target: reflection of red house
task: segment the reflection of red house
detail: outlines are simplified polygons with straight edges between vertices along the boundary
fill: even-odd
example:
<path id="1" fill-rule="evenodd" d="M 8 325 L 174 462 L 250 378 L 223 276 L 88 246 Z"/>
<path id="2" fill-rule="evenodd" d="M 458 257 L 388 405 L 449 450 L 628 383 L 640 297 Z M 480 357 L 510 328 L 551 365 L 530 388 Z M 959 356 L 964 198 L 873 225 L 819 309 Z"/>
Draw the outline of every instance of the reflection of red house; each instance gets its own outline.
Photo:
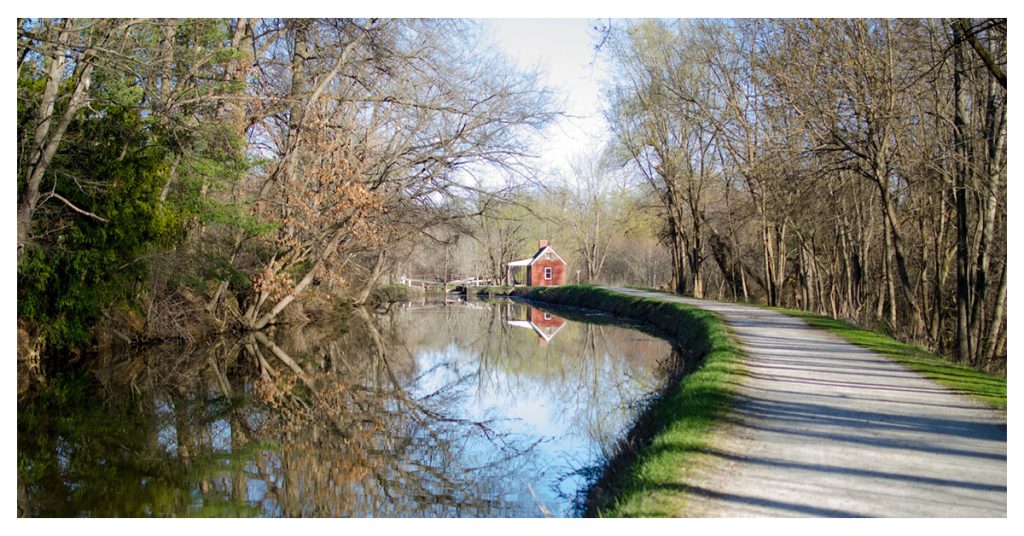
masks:
<path id="1" fill-rule="evenodd" d="M 531 307 L 527 307 L 526 320 L 509 320 L 508 324 L 519 327 L 528 327 L 533 329 L 538 335 L 538 343 L 545 344 L 554 337 L 566 322 L 563 318 L 558 317 L 547 312 Z"/>
<path id="2" fill-rule="evenodd" d="M 529 315 L 532 326 L 540 335 L 543 343 L 549 342 L 565 323 L 565 320 L 561 318 L 535 308 L 531 308 Z"/>
<path id="3" fill-rule="evenodd" d="M 547 240 L 541 240 L 538 245 L 538 250 L 532 257 L 508 263 L 507 280 L 511 283 L 525 284 L 529 286 L 548 286 L 565 284 L 566 276 L 566 263 L 553 249 Z M 525 279 L 517 281 L 512 277 L 512 270 L 519 267 L 526 267 Z"/>

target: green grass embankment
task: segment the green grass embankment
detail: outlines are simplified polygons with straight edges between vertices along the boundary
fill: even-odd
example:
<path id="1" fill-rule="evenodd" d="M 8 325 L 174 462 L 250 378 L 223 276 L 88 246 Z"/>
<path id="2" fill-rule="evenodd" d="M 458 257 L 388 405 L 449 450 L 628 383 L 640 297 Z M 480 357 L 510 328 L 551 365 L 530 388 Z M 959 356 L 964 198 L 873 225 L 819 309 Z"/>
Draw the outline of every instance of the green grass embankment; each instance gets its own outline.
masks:
<path id="1" fill-rule="evenodd" d="M 370 301 L 374 303 L 381 304 L 400 302 L 411 300 L 414 295 L 422 295 L 424 291 L 420 288 L 407 286 L 399 284 L 384 284 L 375 288 L 370 297 Z"/>
<path id="2" fill-rule="evenodd" d="M 773 307 L 768 308 L 800 318 L 813 327 L 828 330 L 846 341 L 887 356 L 898 362 L 944 386 L 981 401 L 995 408 L 1006 410 L 1006 378 L 974 369 L 967 366 L 954 363 L 919 347 L 901 342 L 883 334 L 859 328 L 847 322 L 801 310 Z"/>
<path id="3" fill-rule="evenodd" d="M 512 295 L 515 288 L 518 288 L 511 285 L 500 285 L 497 286 L 471 287 L 468 291 L 468 293 L 479 296 L 486 296 L 490 297 L 497 296 L 507 296 Z"/>
<path id="4" fill-rule="evenodd" d="M 587 515 L 606 517 L 642 517 L 680 516 L 686 505 L 686 476 L 696 465 L 701 452 L 709 448 L 709 431 L 728 411 L 740 363 L 740 350 L 723 322 L 712 313 L 679 303 L 627 295 L 592 286 L 563 286 L 543 288 L 516 288 L 511 294 L 535 301 L 596 310 L 649 326 L 668 337 L 685 355 L 685 361 L 696 367 L 688 374 L 678 374 L 665 391 L 644 414 L 623 443 L 624 448 L 588 496 Z"/>

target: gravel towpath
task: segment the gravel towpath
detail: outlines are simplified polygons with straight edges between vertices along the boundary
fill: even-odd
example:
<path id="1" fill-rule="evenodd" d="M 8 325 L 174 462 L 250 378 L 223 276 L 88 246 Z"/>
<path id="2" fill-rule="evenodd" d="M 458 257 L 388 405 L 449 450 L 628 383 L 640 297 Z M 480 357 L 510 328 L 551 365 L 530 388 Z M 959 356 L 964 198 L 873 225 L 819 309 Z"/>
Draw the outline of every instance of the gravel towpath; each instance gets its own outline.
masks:
<path id="1" fill-rule="evenodd" d="M 608 287 L 624 293 L 686 303 L 718 313 L 734 331 L 748 356 L 738 387 L 738 402 L 726 425 L 714 435 L 713 447 L 702 457 L 709 463 L 680 491 L 691 494 L 685 515 L 705 517 L 777 517 L 800 516 L 854 517 L 1006 517 L 1007 486 L 1006 412 L 989 408 L 941 386 L 879 354 L 848 343 L 826 331 L 810 327 L 800 319 L 756 307 L 671 296 L 625 288 Z"/>

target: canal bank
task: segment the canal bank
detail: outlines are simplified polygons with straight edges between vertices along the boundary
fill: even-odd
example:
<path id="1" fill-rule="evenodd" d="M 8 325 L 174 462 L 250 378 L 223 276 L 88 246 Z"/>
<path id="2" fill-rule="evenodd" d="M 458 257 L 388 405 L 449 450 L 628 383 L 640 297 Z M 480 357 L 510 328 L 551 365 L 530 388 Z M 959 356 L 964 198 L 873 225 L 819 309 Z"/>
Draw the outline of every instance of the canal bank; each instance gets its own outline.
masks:
<path id="1" fill-rule="evenodd" d="M 627 436 L 619 444 L 619 450 L 609 463 L 602 478 L 592 488 L 588 497 L 586 515 L 602 517 L 648 517 L 685 515 L 689 494 L 683 492 L 687 481 L 708 461 L 705 453 L 713 448 L 712 429 L 726 417 L 741 371 L 741 352 L 724 322 L 713 313 L 693 306 L 651 297 L 634 296 L 604 288 L 584 285 L 540 288 L 516 288 L 507 290 L 508 295 L 548 304 L 599 311 L 652 328 L 651 332 L 668 339 L 680 352 L 682 360 L 665 390 L 643 414 Z"/>

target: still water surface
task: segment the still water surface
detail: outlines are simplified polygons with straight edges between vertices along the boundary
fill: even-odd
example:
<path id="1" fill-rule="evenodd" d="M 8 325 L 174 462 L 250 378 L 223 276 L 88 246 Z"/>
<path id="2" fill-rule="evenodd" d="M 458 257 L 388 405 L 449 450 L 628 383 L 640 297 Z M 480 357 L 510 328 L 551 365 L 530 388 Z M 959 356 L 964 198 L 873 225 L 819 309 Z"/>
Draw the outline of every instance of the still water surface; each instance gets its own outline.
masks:
<path id="1" fill-rule="evenodd" d="M 568 319 L 521 303 L 499 302 L 409 303 L 379 314 L 358 309 L 347 325 L 331 329 L 305 328 L 193 347 L 175 347 L 107 357 L 89 379 L 61 380 L 43 395 L 18 408 L 19 510 L 34 516 L 167 516 L 496 517 L 577 516 L 586 489 L 650 396 L 662 387 L 674 356 L 669 344 L 634 330 Z"/>

